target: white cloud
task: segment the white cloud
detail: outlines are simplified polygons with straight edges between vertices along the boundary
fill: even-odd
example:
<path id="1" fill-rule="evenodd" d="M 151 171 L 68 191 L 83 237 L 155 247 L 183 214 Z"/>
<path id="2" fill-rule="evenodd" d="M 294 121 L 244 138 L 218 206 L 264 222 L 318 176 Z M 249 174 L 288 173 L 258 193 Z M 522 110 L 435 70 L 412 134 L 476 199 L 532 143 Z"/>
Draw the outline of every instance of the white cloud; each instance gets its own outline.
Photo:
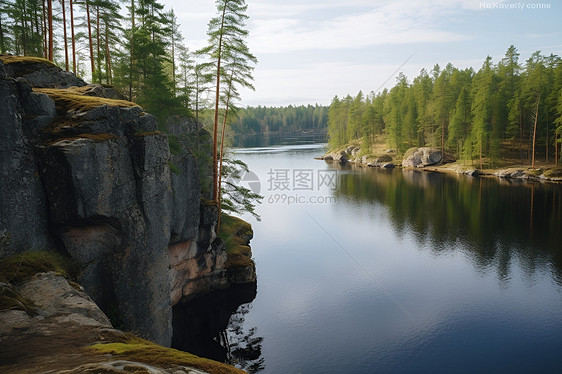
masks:
<path id="1" fill-rule="evenodd" d="M 275 6 L 263 4 L 258 13 L 262 17 L 255 17 L 252 22 L 250 46 L 257 54 L 266 53 L 287 53 L 306 50 L 320 49 L 360 48 L 376 45 L 420 43 L 426 42 L 443 43 L 464 40 L 469 37 L 458 33 L 439 29 L 438 25 L 444 16 L 467 9 L 473 9 L 477 1 L 467 0 L 429 2 L 425 1 L 404 1 L 388 2 L 384 5 L 373 8 L 371 4 L 368 11 L 357 12 L 353 6 L 338 0 L 329 2 L 321 7 L 346 6 L 347 14 L 335 15 L 330 12 L 326 12 L 323 19 L 317 21 L 299 19 L 297 12 L 321 6 L 313 4 L 297 7 L 288 7 L 281 17 L 272 17 Z M 353 4 L 364 6 L 368 3 L 364 1 L 357 1 Z"/>

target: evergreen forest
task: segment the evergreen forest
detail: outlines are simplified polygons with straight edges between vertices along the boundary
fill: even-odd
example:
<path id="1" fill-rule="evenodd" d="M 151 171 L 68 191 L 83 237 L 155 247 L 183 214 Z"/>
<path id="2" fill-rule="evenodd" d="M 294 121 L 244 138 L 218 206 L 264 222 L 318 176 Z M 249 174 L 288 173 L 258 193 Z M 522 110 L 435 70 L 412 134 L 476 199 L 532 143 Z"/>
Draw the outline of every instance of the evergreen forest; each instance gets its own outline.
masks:
<path id="1" fill-rule="evenodd" d="M 458 159 L 482 165 L 494 166 L 503 158 L 519 159 L 521 163 L 529 163 L 534 167 L 537 160 L 557 164 L 561 156 L 560 146 L 562 139 L 562 61 L 558 55 L 545 56 L 538 50 L 522 63 L 519 58 L 520 54 L 515 46 L 510 46 L 501 60 L 496 63 L 488 56 L 477 72 L 473 68 L 459 69 L 448 63 L 444 68 L 436 64 L 431 71 L 422 70 L 411 82 L 402 72 L 398 75 L 396 84 L 393 88 L 366 95 L 360 91 L 356 96 L 334 97 L 329 110 L 328 130 L 330 146 L 335 149 L 352 142 L 360 142 L 366 150 L 381 138 L 385 139 L 387 145 L 403 153 L 411 147 L 432 146 L 454 154 Z"/>

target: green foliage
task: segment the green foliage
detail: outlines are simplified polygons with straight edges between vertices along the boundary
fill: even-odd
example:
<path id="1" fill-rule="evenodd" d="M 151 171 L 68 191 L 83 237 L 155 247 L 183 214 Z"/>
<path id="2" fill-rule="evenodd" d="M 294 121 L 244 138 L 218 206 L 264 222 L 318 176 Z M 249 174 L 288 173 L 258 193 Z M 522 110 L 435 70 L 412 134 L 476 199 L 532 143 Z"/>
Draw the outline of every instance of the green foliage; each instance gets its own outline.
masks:
<path id="1" fill-rule="evenodd" d="M 222 198 L 222 210 L 233 213 L 240 214 L 246 212 L 251 214 L 259 221 L 260 217 L 255 211 L 256 205 L 260 203 L 263 197 L 243 185 L 244 177 L 250 172 L 247 165 L 243 162 L 239 160 L 235 160 L 225 157 L 223 160 L 222 177 L 223 181 L 221 190 Z"/>
<path id="2" fill-rule="evenodd" d="M 278 107 L 261 107 L 263 106 L 242 108 L 238 110 L 236 118 L 231 122 L 230 127 L 235 135 L 261 134 L 272 133 L 291 133 L 303 131 L 321 131 L 326 129 L 328 118 L 328 107 L 317 105 Z"/>
<path id="3" fill-rule="evenodd" d="M 544 56 L 537 52 L 528 59 L 523 68 L 518 63 L 519 54 L 514 46 L 510 46 L 504 58 L 495 66 L 489 56 L 478 72 L 468 69 L 460 70 L 449 64 L 443 70 L 438 64 L 428 73 L 424 68 L 411 84 L 403 74 L 398 75 L 396 87 L 376 94 L 372 93 L 366 97 L 360 92 L 355 98 L 348 96 L 343 99 L 334 96 L 328 114 L 328 132 L 330 147 L 335 150 L 349 143 L 360 140 L 363 148 L 370 149 L 375 143 L 377 134 L 386 133 L 388 145 L 402 152 L 411 147 L 428 146 L 443 147 L 466 160 L 478 159 L 481 164 L 488 163 L 493 164 L 506 154 L 509 158 L 515 151 L 519 151 L 521 159 L 531 160 L 534 121 L 538 113 L 537 128 L 537 151 L 550 160 L 555 153 L 556 136 L 562 136 L 562 64 L 559 56 Z M 537 111 L 537 101 L 541 99 Z"/>

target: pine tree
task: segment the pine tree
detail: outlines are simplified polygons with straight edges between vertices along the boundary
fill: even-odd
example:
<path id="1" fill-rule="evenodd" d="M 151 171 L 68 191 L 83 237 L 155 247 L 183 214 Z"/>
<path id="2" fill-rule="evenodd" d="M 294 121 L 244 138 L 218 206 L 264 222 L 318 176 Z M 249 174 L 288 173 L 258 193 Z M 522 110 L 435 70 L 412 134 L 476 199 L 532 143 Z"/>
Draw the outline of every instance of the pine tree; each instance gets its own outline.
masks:
<path id="1" fill-rule="evenodd" d="M 448 125 L 449 120 L 455 98 L 452 92 L 451 79 L 454 69 L 452 65 L 448 64 L 444 70 L 440 72 L 434 83 L 432 101 L 432 113 L 434 118 L 433 120 L 436 125 L 436 133 L 433 139 L 440 138 L 439 145 L 443 153 L 445 149 L 445 142 Z"/>
<path id="2" fill-rule="evenodd" d="M 460 156 L 465 142 L 469 134 L 472 121 L 471 105 L 472 105 L 468 87 L 463 87 L 457 99 L 450 123 L 447 145 L 452 148 L 456 148 L 457 156 Z"/>
<path id="3" fill-rule="evenodd" d="M 224 58 L 234 51 L 238 50 L 241 52 L 240 48 L 244 43 L 244 39 L 248 35 L 248 31 L 244 29 L 246 21 L 248 17 L 246 14 L 247 6 L 244 0 L 216 0 L 217 16 L 213 18 L 209 21 L 207 33 L 209 37 L 208 42 L 208 46 L 198 51 L 198 53 L 207 55 L 211 58 L 211 62 L 208 66 L 214 68 L 216 81 L 215 94 L 215 104 L 213 130 L 213 198 L 218 204 L 219 196 L 219 190 L 218 181 L 219 177 L 218 164 L 218 134 L 219 112 L 221 85 L 221 76 L 223 76 L 223 70 L 222 63 Z"/>
<path id="4" fill-rule="evenodd" d="M 492 105 L 492 97 L 495 89 L 494 82 L 494 74 L 491 56 L 488 56 L 481 69 L 474 77 L 472 98 L 473 97 L 472 107 L 473 125 L 472 124 L 471 139 L 472 149 L 471 156 L 476 154 L 479 159 L 480 168 L 483 168 L 483 158 L 487 151 L 491 129 Z"/>
<path id="5" fill-rule="evenodd" d="M 533 54 L 526 62 L 525 75 L 523 82 L 523 96 L 527 110 L 531 115 L 532 124 L 530 128 L 531 152 L 531 167 L 535 169 L 535 162 L 537 135 L 541 105 L 542 100 L 544 105 L 544 97 L 546 81 L 544 61 L 544 58 L 539 51 Z"/>

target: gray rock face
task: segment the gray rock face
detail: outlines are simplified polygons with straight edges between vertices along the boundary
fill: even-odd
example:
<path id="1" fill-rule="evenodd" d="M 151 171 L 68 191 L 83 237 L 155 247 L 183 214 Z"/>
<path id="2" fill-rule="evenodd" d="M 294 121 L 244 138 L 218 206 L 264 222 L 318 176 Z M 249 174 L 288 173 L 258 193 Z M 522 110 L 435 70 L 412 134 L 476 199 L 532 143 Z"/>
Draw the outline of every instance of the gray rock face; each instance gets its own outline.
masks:
<path id="1" fill-rule="evenodd" d="M 117 121 L 106 123 L 117 128 L 111 133 L 116 137 L 101 141 L 84 138 L 61 140 L 41 148 L 41 172 L 48 197 L 51 225 L 71 256 L 79 261 L 84 270 L 81 281 L 86 289 L 105 310 L 116 307 L 122 315 L 127 329 L 134 330 L 156 342 L 166 345 L 171 341 L 170 295 L 169 291 L 170 279 L 167 249 L 170 236 L 170 175 L 168 165 L 168 144 L 166 135 L 157 134 L 123 137 L 116 136 L 127 131 L 118 127 L 127 125 Z"/>
<path id="2" fill-rule="evenodd" d="M 21 77 L 28 81 L 29 84 L 34 87 L 49 88 L 67 88 L 73 86 L 85 86 L 86 84 L 83 80 L 77 77 L 72 73 L 64 71 L 54 65 L 44 62 L 36 62 L 23 61 L 19 62 L 14 62 L 6 65 L 6 71 L 8 76 L 17 77 Z"/>
<path id="3" fill-rule="evenodd" d="M 427 147 L 423 147 L 418 149 L 410 156 L 403 160 L 402 167 L 422 167 L 429 166 L 437 164 L 442 161 L 443 158 L 441 150 L 431 148 Z"/>
<path id="4" fill-rule="evenodd" d="M 6 255 L 27 250 L 38 250 L 51 247 L 52 243 L 48 227 L 47 213 L 45 209 L 46 199 L 34 154 L 34 148 L 31 140 L 26 134 L 26 117 L 25 106 L 33 101 L 45 103 L 44 107 L 40 105 L 32 114 L 53 113 L 49 109 L 49 104 L 54 105 L 46 95 L 32 94 L 30 88 L 24 92 L 18 89 L 19 85 L 12 79 L 6 78 L 0 78 L 0 142 L 0 253 Z M 0 62 L 0 68 L 4 65 Z"/>
<path id="5" fill-rule="evenodd" d="M 202 185 L 197 160 L 190 149 L 207 152 L 208 134 L 192 121 L 180 121 L 170 127 L 181 148 L 170 155 L 168 135 L 158 132 L 156 119 L 139 107 L 123 107 L 110 100 L 103 100 L 106 104 L 91 108 L 59 113 L 54 109 L 62 107 L 46 95 L 33 92 L 27 81 L 43 86 L 66 87 L 70 85 L 85 85 L 45 64 L 25 66 L 11 63 L 6 69 L 0 61 L 0 117 L 3 121 L 0 132 L 0 257 L 30 249 L 45 250 L 56 246 L 80 263 L 82 269 L 80 283 L 101 309 L 118 313 L 127 330 L 134 331 L 143 337 L 166 346 L 171 342 L 172 305 L 212 290 L 225 288 L 230 284 L 225 267 L 227 259 L 224 243 L 216 238 L 217 207 L 200 203 Z M 112 98 L 116 95 L 112 90 L 98 85 L 93 85 L 63 92 Z"/>

